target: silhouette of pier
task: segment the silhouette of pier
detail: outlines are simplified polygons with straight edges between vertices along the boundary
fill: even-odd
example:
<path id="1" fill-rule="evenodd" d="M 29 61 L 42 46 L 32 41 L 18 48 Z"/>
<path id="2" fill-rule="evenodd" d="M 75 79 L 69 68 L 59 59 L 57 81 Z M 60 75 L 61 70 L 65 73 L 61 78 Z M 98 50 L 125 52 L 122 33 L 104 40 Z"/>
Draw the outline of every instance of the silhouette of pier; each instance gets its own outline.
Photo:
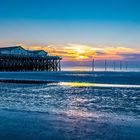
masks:
<path id="1" fill-rule="evenodd" d="M 49 56 L 48 53 L 42 50 L 36 51 L 30 51 L 26 50 L 23 48 L 19 46 L 16 46 L 14 47 L 0 48 L 0 71 L 59 71 L 61 70 L 60 61 L 62 58 L 58 56 Z"/>

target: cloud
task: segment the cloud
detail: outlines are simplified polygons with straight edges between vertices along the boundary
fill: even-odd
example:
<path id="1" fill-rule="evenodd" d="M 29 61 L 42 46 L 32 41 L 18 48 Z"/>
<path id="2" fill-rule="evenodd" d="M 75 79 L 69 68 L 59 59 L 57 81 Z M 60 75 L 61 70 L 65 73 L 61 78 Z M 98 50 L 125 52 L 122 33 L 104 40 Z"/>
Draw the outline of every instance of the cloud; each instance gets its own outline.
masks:
<path id="1" fill-rule="evenodd" d="M 127 54 L 121 54 L 124 58 L 125 60 L 129 60 L 140 61 L 140 54 L 136 53 L 131 53 Z"/>
<path id="2" fill-rule="evenodd" d="M 63 56 L 63 61 L 90 61 L 94 58 L 97 60 L 105 60 L 103 59 L 110 60 L 125 60 L 127 59 L 132 60 L 139 59 L 140 53 L 140 49 L 134 48 L 130 48 L 123 46 L 102 46 L 94 45 L 78 44 L 74 44 L 71 43 L 67 44 L 51 44 L 47 46 L 29 46 L 23 45 L 24 48 L 32 50 L 33 49 L 38 50 L 42 49 L 46 51 L 51 55 Z"/>

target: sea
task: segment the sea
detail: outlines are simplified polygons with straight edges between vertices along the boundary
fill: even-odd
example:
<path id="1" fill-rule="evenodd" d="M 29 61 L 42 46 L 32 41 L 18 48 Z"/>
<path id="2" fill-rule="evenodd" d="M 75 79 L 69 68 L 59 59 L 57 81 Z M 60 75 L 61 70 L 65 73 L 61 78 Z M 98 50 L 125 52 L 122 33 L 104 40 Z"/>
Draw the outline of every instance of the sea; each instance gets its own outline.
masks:
<path id="1" fill-rule="evenodd" d="M 0 83 L 0 140 L 140 140 L 140 71 L 93 71 L 84 71 L 79 69 L 72 71 L 48 72 L 0 72 L 0 79 L 10 79 L 29 80 L 52 81 L 51 83 L 43 84 Z"/>

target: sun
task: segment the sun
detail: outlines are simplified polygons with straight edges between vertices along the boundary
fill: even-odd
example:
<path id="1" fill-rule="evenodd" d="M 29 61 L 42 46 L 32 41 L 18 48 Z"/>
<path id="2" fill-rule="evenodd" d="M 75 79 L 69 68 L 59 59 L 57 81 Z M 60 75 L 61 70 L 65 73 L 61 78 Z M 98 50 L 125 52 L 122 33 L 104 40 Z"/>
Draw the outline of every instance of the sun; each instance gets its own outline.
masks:
<path id="1" fill-rule="evenodd" d="M 77 56 L 77 60 L 80 61 L 85 60 L 83 59 L 87 59 L 87 57 L 82 55 L 78 55 L 80 56 Z"/>
<path id="2" fill-rule="evenodd" d="M 80 48 L 81 47 L 75 49 L 75 51 L 79 54 L 84 54 L 85 52 L 85 50 Z"/>
<path id="3" fill-rule="evenodd" d="M 84 59 L 86 57 L 82 56 L 79 56 L 79 59 Z"/>

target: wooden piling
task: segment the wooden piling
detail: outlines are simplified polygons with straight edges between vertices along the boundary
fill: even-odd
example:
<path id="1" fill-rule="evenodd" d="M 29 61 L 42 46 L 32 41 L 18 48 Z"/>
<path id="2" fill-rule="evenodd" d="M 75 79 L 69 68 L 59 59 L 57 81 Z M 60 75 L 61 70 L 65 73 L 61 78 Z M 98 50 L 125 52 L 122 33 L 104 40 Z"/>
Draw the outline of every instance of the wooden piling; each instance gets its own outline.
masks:
<path id="1" fill-rule="evenodd" d="M 60 60 L 63 58 L 55 56 L 38 57 L 29 56 L 21 55 L 8 55 L 0 54 L 0 71 L 56 71 L 61 70 L 60 65 Z"/>
<path id="2" fill-rule="evenodd" d="M 107 60 L 105 60 L 105 65 L 104 63 L 105 71 L 107 71 Z"/>
<path id="3" fill-rule="evenodd" d="M 92 71 L 95 71 L 95 60 L 93 58 L 92 63 Z"/>
<path id="4" fill-rule="evenodd" d="M 113 68 L 115 72 L 116 69 L 116 61 L 113 61 Z"/>
<path id="5" fill-rule="evenodd" d="M 125 65 L 126 63 L 126 72 L 128 69 L 128 62 L 126 60 Z"/>
<path id="6" fill-rule="evenodd" d="M 120 72 L 122 69 L 122 61 L 120 61 Z"/>

